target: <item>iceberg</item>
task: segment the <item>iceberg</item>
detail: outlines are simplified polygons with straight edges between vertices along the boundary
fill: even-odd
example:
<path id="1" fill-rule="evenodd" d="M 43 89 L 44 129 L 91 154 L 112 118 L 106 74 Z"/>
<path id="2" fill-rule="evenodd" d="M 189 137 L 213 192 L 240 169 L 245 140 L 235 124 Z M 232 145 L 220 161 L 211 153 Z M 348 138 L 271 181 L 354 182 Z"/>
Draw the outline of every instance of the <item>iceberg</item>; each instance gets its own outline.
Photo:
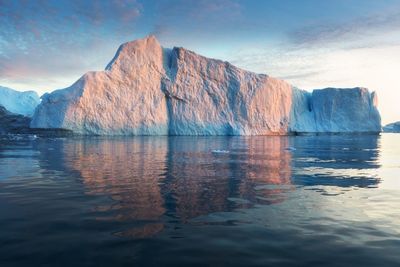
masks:
<path id="1" fill-rule="evenodd" d="M 383 132 L 392 133 L 399 133 L 400 131 L 400 121 L 398 121 L 396 122 L 390 123 L 384 126 L 383 128 Z"/>
<path id="2" fill-rule="evenodd" d="M 330 88 L 309 92 L 295 88 L 287 82 L 262 74 L 258 74 L 240 69 L 227 62 L 204 57 L 178 46 L 171 49 L 163 48 L 153 35 L 145 38 L 123 44 L 104 71 L 92 72 L 87 73 L 71 86 L 42 96 L 42 101 L 36 110 L 31 123 L 32 128 L 58 128 L 67 129 L 79 134 L 112 135 L 280 135 L 306 133 L 380 132 L 381 124 L 376 95 L 363 88 L 342 89 Z"/>
<path id="3" fill-rule="evenodd" d="M 370 93 L 367 88 L 329 88 L 313 90 L 313 93 L 303 94 L 307 99 L 294 99 L 295 106 L 292 117 L 289 131 L 295 133 L 376 133 L 381 131 L 381 118 L 377 106 L 378 100 L 375 92 Z"/>
<path id="4" fill-rule="evenodd" d="M 38 95 L 35 91 L 29 91 L 21 92 L 14 90 L 10 88 L 0 86 L 0 105 L 10 112 L 15 114 L 19 114 L 25 116 L 32 117 L 34 113 L 35 107 L 40 104 L 40 99 Z"/>
<path id="5" fill-rule="evenodd" d="M 42 96 L 42 102 L 38 107 L 31 123 L 31 128 L 59 128 L 68 129 L 81 134 L 118 135 L 168 135 L 168 115 L 166 97 L 161 88 L 162 77 L 166 77 L 163 59 L 164 51 L 154 37 L 121 45 L 112 61 L 107 66 L 105 71 L 87 73 L 83 76 L 69 88 L 58 90 Z"/>

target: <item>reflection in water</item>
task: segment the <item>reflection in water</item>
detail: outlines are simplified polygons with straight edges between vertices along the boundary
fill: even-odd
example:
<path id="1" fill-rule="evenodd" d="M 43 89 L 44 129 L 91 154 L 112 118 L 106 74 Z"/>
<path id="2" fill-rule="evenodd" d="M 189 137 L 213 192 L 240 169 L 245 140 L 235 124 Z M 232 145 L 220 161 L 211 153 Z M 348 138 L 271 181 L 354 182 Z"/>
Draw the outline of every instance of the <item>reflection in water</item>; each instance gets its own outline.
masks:
<path id="1" fill-rule="evenodd" d="M 259 204 L 276 204 L 285 200 L 289 192 L 295 189 L 294 185 L 309 186 L 333 185 L 343 187 L 355 186 L 360 187 L 376 186 L 379 180 L 369 173 L 362 173 L 358 169 L 378 169 L 378 137 L 371 136 L 354 138 L 329 136 L 311 137 L 272 137 L 143 137 L 139 138 L 63 140 L 55 141 L 57 149 L 47 150 L 48 145 L 44 145 L 45 150 L 41 153 L 46 158 L 58 158 L 61 162 L 51 161 L 55 168 L 63 168 L 70 172 L 78 173 L 83 182 L 86 194 L 110 196 L 113 202 L 97 205 L 94 209 L 102 215 L 97 216 L 98 220 L 134 221 L 134 227 L 117 233 L 119 235 L 128 235 L 138 237 L 152 236 L 165 228 L 163 215 L 171 216 L 185 222 L 196 217 L 216 212 L 231 211 L 241 208 L 249 208 Z M 226 154 L 211 153 L 214 149 L 229 150 Z M 288 151 L 287 147 L 296 147 L 296 151 Z M 293 176 L 292 165 L 295 170 Z"/>
<path id="2" fill-rule="evenodd" d="M 280 137 L 262 138 L 197 138 L 194 143 L 192 138 L 175 137 L 169 140 L 167 183 L 165 187 L 167 192 L 171 192 L 171 206 L 175 208 L 176 215 L 184 221 L 198 216 L 220 211 L 228 211 L 234 208 L 249 206 L 262 199 L 269 199 L 275 190 L 261 189 L 256 192 L 255 185 L 260 184 L 272 184 L 277 185 L 290 184 L 290 154 L 284 151 L 289 139 Z M 210 152 L 215 149 L 221 149 L 231 151 L 227 154 L 215 154 Z"/>
<path id="3" fill-rule="evenodd" d="M 278 265 L 290 262 L 292 266 L 306 265 L 313 262 L 330 263 L 340 259 L 340 263 L 368 263 L 363 266 L 390 262 L 398 248 L 398 221 L 400 214 L 396 209 L 400 202 L 397 191 L 382 191 L 381 180 L 385 175 L 393 176 L 390 186 L 397 182 L 399 147 L 392 152 L 388 147 L 399 138 L 381 143 L 381 136 L 328 136 L 260 137 L 163 137 L 44 139 L 21 143 L 0 143 L 0 228 L 0 266 L 4 261 L 38 265 L 44 262 L 50 265 L 71 266 L 75 262 L 89 262 L 96 266 L 127 265 L 165 265 L 203 265 L 211 260 L 218 267 L 220 258 L 231 259 L 230 265 Z M 216 150 L 226 150 L 230 153 L 212 153 Z M 391 151 L 387 156 L 382 156 L 381 151 Z"/>
<path id="4" fill-rule="evenodd" d="M 207 138 L 175 137 L 145 138 L 147 137 L 131 139 L 85 139 L 79 142 L 68 140 L 60 141 L 57 149 L 51 150 L 52 153 L 62 152 L 62 156 L 52 156 L 52 158 L 62 158 L 64 166 L 70 172 L 79 172 L 88 195 L 108 195 L 114 201 L 107 205 L 96 206 L 96 211 L 112 214 L 112 218 L 100 217 L 98 218 L 123 221 L 132 220 L 143 223 L 141 230 L 137 227 L 127 230 L 125 234 L 140 236 L 152 235 L 163 229 L 161 218 L 165 213 L 172 214 L 183 221 L 202 215 L 220 211 L 227 211 L 237 208 L 248 207 L 258 203 L 272 204 L 283 200 L 285 188 L 279 188 L 278 185 L 291 185 L 290 153 L 284 149 L 288 146 L 288 137 L 254 138 Z M 216 154 L 211 151 L 216 148 L 230 150 L 229 154 Z M 270 189 L 267 185 L 274 185 Z"/>
<path id="5" fill-rule="evenodd" d="M 286 150 L 289 146 L 289 138 L 272 137 L 270 138 L 260 137 L 258 138 L 250 138 L 248 148 L 249 148 L 249 152 L 246 156 L 248 162 L 246 166 L 246 179 L 243 180 L 240 187 L 240 195 L 244 198 L 249 200 L 254 203 L 265 204 L 270 204 L 277 203 L 284 200 L 284 194 L 281 194 L 292 187 L 286 187 L 292 185 L 291 178 L 292 173 L 291 166 L 291 153 Z"/>
<path id="6" fill-rule="evenodd" d="M 161 194 L 159 185 L 165 173 L 165 161 L 167 149 L 166 138 L 143 138 L 135 140 L 124 139 L 118 140 L 93 140 L 87 139 L 82 142 L 66 142 L 64 149 L 64 158 L 69 159 L 66 163 L 66 167 L 79 172 L 82 178 L 87 194 L 108 195 L 115 201 L 108 205 L 97 206 L 96 210 L 100 212 L 113 212 L 113 218 L 98 218 L 122 221 L 135 220 L 137 224 L 143 224 L 118 235 L 124 234 L 139 237 L 151 236 L 162 230 L 164 226 L 158 222 L 165 211 L 163 198 Z"/>
<path id="7" fill-rule="evenodd" d="M 30 142 L 22 141 L 17 143 L 9 144 L 0 139 L 0 181 L 3 179 L 17 178 L 17 179 L 23 176 L 37 172 L 37 168 L 36 168 L 38 164 L 35 158 L 38 153 L 36 150 L 32 150 Z"/>
<path id="8" fill-rule="evenodd" d="M 309 186 L 318 185 L 348 187 L 375 187 L 379 183 L 379 179 L 376 174 L 372 174 L 370 170 L 375 170 L 380 167 L 379 160 L 379 136 L 371 135 L 363 135 L 357 136 L 346 135 L 342 136 L 320 136 L 317 138 L 312 136 L 295 138 L 293 140 L 293 146 L 298 148 L 294 153 L 294 167 L 296 171 L 293 176 L 296 184 L 300 184 Z"/>

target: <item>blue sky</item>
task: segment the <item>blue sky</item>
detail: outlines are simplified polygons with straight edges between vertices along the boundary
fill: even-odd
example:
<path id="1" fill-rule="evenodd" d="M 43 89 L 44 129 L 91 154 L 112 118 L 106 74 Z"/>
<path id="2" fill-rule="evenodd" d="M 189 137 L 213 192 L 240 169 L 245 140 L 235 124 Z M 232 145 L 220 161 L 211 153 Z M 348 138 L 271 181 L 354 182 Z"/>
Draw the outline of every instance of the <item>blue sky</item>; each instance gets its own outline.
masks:
<path id="1" fill-rule="evenodd" d="M 100 1 L 57 0 L 53 1 L 39 0 L 24 1 L 0 0 L 0 85 L 22 90 L 33 89 L 42 93 L 69 86 L 86 71 L 103 69 L 110 60 L 121 43 L 143 37 L 149 34 L 155 34 L 164 47 L 182 46 L 204 55 L 229 61 L 238 66 L 253 71 L 285 79 L 297 87 L 309 90 L 314 88 L 363 86 L 378 91 L 380 109 L 385 123 L 400 119 L 399 91 L 400 74 L 400 0 L 263 0 L 240 1 L 232 0 L 165 1 L 118 0 Z"/>

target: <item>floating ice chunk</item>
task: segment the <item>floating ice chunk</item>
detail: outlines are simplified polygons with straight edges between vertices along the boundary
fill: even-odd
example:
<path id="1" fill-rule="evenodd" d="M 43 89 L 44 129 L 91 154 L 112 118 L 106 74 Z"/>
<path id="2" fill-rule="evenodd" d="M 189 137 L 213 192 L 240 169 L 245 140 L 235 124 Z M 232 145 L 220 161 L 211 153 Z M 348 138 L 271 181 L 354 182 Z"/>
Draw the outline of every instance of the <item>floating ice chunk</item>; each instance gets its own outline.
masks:
<path id="1" fill-rule="evenodd" d="M 212 153 L 221 154 L 227 154 L 230 152 L 227 150 L 212 150 Z"/>

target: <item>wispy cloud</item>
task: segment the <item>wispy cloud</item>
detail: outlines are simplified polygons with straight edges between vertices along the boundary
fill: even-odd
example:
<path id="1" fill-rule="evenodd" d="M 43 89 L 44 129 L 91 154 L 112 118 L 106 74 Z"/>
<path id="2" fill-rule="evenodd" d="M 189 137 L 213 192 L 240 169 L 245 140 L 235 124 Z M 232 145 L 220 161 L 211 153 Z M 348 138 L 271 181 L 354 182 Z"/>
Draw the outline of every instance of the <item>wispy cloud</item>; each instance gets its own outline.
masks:
<path id="1" fill-rule="evenodd" d="M 185 34 L 195 39 L 213 35 L 215 36 L 227 34 L 234 28 L 234 25 L 238 25 L 243 21 L 242 12 L 242 7 L 237 0 L 215 0 L 211 1 L 207 0 L 161 0 L 156 3 L 155 7 L 157 15 L 153 31 L 158 37 L 166 39 L 179 39 L 180 34 Z"/>
<path id="2" fill-rule="evenodd" d="M 143 8 L 141 4 L 134 0 L 89 1 L 85 0 L 58 1 L 54 0 L 0 1 L 0 83 L 19 83 L 23 80 L 42 80 L 46 76 L 50 79 L 61 78 L 70 75 L 74 77 L 79 73 L 84 73 L 100 63 L 105 64 L 119 44 L 128 36 L 132 36 L 135 29 L 135 22 L 140 16 Z M 112 39 L 108 38 L 112 32 Z"/>
<path id="3" fill-rule="evenodd" d="M 196 21 L 207 22 L 211 22 L 217 19 L 221 21 L 230 21 L 237 18 L 241 15 L 241 6 L 238 1 L 234 0 L 216 0 L 212 1 L 206 0 L 170 0 L 166 1 L 162 0 L 157 2 L 158 3 L 156 7 L 158 10 L 159 18 L 162 20 L 167 18 L 172 19 L 186 19 Z"/>
<path id="4" fill-rule="evenodd" d="M 306 79 L 312 77 L 314 77 L 322 73 L 320 72 L 322 71 L 308 71 L 304 72 L 303 70 L 303 72 L 295 74 L 291 74 L 284 76 L 279 77 L 285 80 L 293 80 Z"/>
<path id="5" fill-rule="evenodd" d="M 361 51 L 378 51 L 372 48 L 392 48 L 400 45 L 400 5 L 395 5 L 361 15 L 359 14 L 352 17 L 342 17 L 335 19 L 321 19 L 304 21 L 296 27 L 290 28 L 285 31 L 286 38 L 279 39 L 272 43 L 261 45 L 259 44 L 250 48 L 244 48 L 232 51 L 228 57 L 235 64 L 247 69 L 268 74 L 287 80 L 293 84 L 309 86 L 315 84 L 327 84 L 335 81 L 334 70 L 342 65 L 336 62 L 334 56 L 345 52 L 349 59 L 360 61 L 360 57 L 349 56 L 350 50 L 357 54 Z M 354 64 L 356 62 L 347 62 L 347 64 Z M 332 75 L 332 79 L 327 78 Z M 358 71 L 354 68 L 353 72 Z"/>
<path id="6" fill-rule="evenodd" d="M 288 37 L 292 44 L 300 47 L 309 46 L 326 46 L 335 43 L 335 44 L 361 40 L 366 41 L 373 39 L 389 32 L 400 32 L 400 7 L 397 9 L 378 13 L 366 16 L 355 17 L 343 22 L 332 21 L 323 23 L 319 22 L 315 22 L 314 24 L 303 26 L 288 33 Z M 378 46 L 382 39 L 377 38 Z M 373 45 L 370 41 L 368 46 Z M 364 47 L 366 46 L 364 42 Z"/>

